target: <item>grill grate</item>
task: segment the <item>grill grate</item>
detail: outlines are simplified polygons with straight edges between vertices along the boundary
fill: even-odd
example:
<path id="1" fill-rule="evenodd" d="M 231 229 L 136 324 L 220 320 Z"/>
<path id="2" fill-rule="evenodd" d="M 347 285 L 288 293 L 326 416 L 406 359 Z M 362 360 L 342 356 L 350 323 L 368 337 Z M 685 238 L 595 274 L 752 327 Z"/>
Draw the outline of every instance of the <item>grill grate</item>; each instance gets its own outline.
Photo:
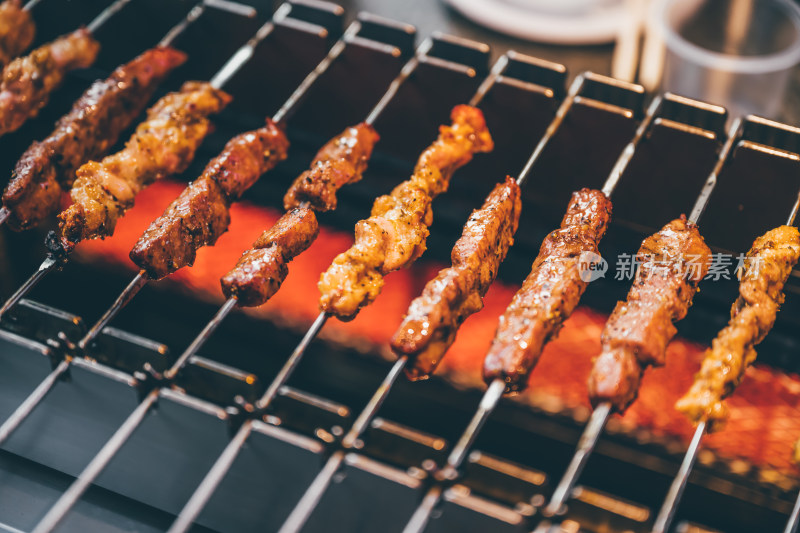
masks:
<path id="1" fill-rule="evenodd" d="M 326 318 L 321 314 L 281 371 L 268 379 L 194 355 L 219 324 L 212 321 L 180 358 L 172 358 L 166 345 L 100 323 L 87 331 L 83 319 L 18 296 L 3 317 L 0 386 L 0 459 L 9 493 L 0 510 L 22 504 L 27 513 L 12 516 L 5 530 L 30 529 L 45 515 L 35 531 L 84 530 L 98 524 L 117 529 L 165 530 L 180 513 L 173 528 L 223 531 L 278 530 L 315 478 L 325 480 L 303 511 L 304 531 L 329 530 L 333 520 L 342 531 L 402 530 L 427 492 L 441 501 L 424 531 L 550 531 L 537 515 L 574 443 L 575 423 L 528 412 L 542 428 L 535 439 L 561 441 L 550 448 L 554 464 L 546 473 L 485 452 L 477 429 L 447 462 L 449 443 L 466 424 L 473 395 L 435 390 L 434 404 L 451 408 L 439 394 L 463 404 L 447 438 L 424 432 L 413 418 L 408 426 L 375 416 L 386 396 L 381 389 L 362 410 L 286 386 L 289 378 Z M 209 150 L 267 113 L 290 117 L 290 133 L 311 151 L 324 139 L 367 114 L 369 104 L 390 88 L 371 116 L 383 138 L 376 164 L 378 176 L 342 193 L 343 206 L 330 223 L 349 225 L 364 203 L 398 179 L 456 102 L 480 102 L 498 145 L 497 151 L 463 170 L 444 202 L 441 237 L 432 236 L 431 248 L 445 250 L 469 211 L 491 186 L 498 169 L 522 168 L 536 140 L 546 136 L 522 173 L 533 176 L 523 195 L 533 214 L 509 258 L 509 277 L 525 270 L 553 216 L 576 186 L 599 186 L 609 175 L 621 221 L 607 239 L 620 251 L 675 214 L 673 208 L 709 191 L 709 203 L 699 222 L 710 244 L 721 250 L 738 250 L 796 210 L 799 129 L 750 116 L 726 138 L 724 109 L 672 95 L 655 100 L 645 113 L 642 89 L 587 72 L 564 95 L 565 70 L 560 66 L 509 51 L 490 68 L 488 46 L 444 35 L 432 35 L 413 54 L 414 28 L 362 13 L 344 32 L 342 8 L 313 0 L 282 5 L 269 20 L 251 7 L 221 0 L 203 2 L 132 0 L 95 33 L 104 46 L 97 67 L 106 71 L 166 36 L 193 58 L 165 85 L 172 88 L 188 77 L 224 81 L 237 102 L 224 115 Z M 634 448 L 640 456 L 626 459 L 629 489 L 620 491 L 619 482 L 573 490 L 561 531 L 647 531 L 675 467 L 660 453 Z M 721 487 L 714 469 L 704 469 L 696 487 L 708 507 L 702 521 L 730 532 L 783 524 L 791 508 L 788 496 L 733 476 Z M 57 0 L 40 0 L 34 6 L 40 41 L 91 19 L 102 7 L 88 0 L 61 21 Z M 502 441 L 521 426 L 507 421 L 519 408 L 504 403 L 482 432 Z M 52 121 L 46 116 L 12 136 L 8 158 Z M 656 208 L 641 212 L 642 196 L 665 188 L 676 174 L 681 181 Z M 721 288 L 697 305 L 718 318 L 720 302 L 729 302 L 730 286 Z M 95 77 L 91 72 L 73 76 L 61 102 L 54 98 L 52 113 L 64 107 L 71 91 Z M 14 499 L 33 489 L 37 475 L 59 490 L 23 501 Z M 282 176 L 254 192 L 254 200 L 280 189 L 295 170 L 289 165 Z M 782 316 L 787 328 L 800 319 L 790 297 Z M 406 400 L 422 387 L 400 383 L 392 393 Z M 464 470 L 457 480 L 435 475 L 442 465 Z M 608 285 L 592 293 L 607 304 L 618 287 Z M 606 450 L 600 466 L 618 466 L 620 453 Z M 636 504 L 628 500 L 655 478 L 656 486 Z M 396 363 L 382 384 L 386 394 L 402 366 Z M 771 363 L 795 370 L 773 347 Z M 749 178 L 755 170 L 769 186 L 754 188 Z M 717 174 L 713 189 L 701 187 L 712 167 Z M 363 396 L 370 393 L 374 379 L 357 380 Z M 692 327 L 709 332 L 713 319 L 697 320 Z M 221 320 L 234 306 L 230 301 L 216 315 Z M 686 150 L 694 156 L 685 160 L 669 156 Z M 685 516 L 697 516 L 695 500 Z M 86 358 L 70 351 L 86 347 Z M 587 472 L 587 484 L 599 478 Z"/>

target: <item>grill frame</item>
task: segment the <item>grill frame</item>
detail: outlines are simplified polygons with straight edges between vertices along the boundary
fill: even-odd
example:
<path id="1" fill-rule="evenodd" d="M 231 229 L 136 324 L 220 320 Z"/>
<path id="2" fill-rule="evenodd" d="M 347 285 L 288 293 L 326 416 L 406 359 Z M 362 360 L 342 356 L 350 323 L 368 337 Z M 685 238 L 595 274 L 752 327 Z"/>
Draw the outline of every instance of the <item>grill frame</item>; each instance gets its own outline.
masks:
<path id="1" fill-rule="evenodd" d="M 133 394 L 134 401 L 146 395 L 151 387 L 158 386 L 147 374 L 136 368 L 136 363 L 119 361 L 120 353 L 134 361 L 141 361 L 143 353 L 146 360 L 158 361 L 168 357 L 165 346 L 149 340 L 127 334 L 122 330 L 113 330 L 104 335 L 103 340 L 108 342 L 106 349 L 102 350 L 106 358 L 101 357 L 100 352 L 96 353 L 89 362 L 78 359 L 73 360 L 73 368 L 70 372 L 69 387 L 79 387 L 82 379 L 100 379 L 102 383 L 113 383 L 127 391 L 128 402 Z M 606 153 L 593 153 L 589 158 L 596 175 L 604 175 L 602 169 L 612 164 L 624 144 L 620 144 L 620 149 L 615 151 L 614 142 L 625 143 L 630 136 L 626 132 L 625 128 L 632 129 L 641 117 L 644 97 L 628 99 L 631 95 L 623 92 L 621 95 L 613 90 L 617 87 L 611 80 L 600 84 L 601 90 L 596 94 L 584 95 L 588 115 L 582 119 L 576 118 L 577 125 L 573 124 L 573 130 L 579 130 L 597 121 L 598 110 L 607 112 L 616 118 L 613 124 L 620 124 L 620 127 L 604 125 L 613 130 L 618 139 L 604 139 L 605 144 L 612 146 Z M 252 409 L 252 401 L 248 401 L 247 394 L 236 394 L 232 400 L 220 406 L 198 397 L 203 386 L 194 385 L 195 389 L 185 386 L 183 392 L 169 389 L 159 389 L 159 413 L 167 416 L 170 409 L 188 409 L 187 413 L 202 413 L 212 419 L 219 420 L 219 427 L 224 427 L 226 437 L 231 429 L 236 427 L 244 419 L 254 415 L 248 414 Z M 302 19 L 287 21 L 280 28 L 287 33 L 283 36 L 276 32 L 277 43 L 272 46 L 281 47 L 280 39 L 285 38 L 285 43 L 298 42 L 303 43 L 295 47 L 290 46 L 289 49 L 310 47 L 313 51 L 309 53 L 307 48 L 304 64 L 314 64 L 313 60 L 309 61 L 309 57 L 326 52 L 332 37 L 340 34 L 341 30 L 335 29 L 336 24 L 341 22 L 341 16 L 331 15 L 331 9 L 323 6 L 321 10 L 315 11 L 321 6 L 315 2 L 295 4 L 302 6 L 296 15 L 305 16 L 310 20 Z M 424 87 L 440 84 L 444 74 L 450 75 L 454 72 L 463 74 L 468 69 L 473 69 L 476 73 L 476 82 L 480 81 L 480 73 L 485 74 L 488 70 L 488 55 L 479 53 L 474 45 L 440 35 L 437 41 L 439 49 L 434 46 L 432 53 L 436 54 L 431 61 L 425 62 L 428 73 L 427 82 L 424 74 L 420 74 L 421 80 L 416 78 L 411 82 Z M 28 321 L 35 326 L 34 331 L 28 330 L 26 333 L 46 342 L 34 345 L 27 341 L 22 341 L 5 333 L 0 333 L 3 338 L 13 344 L 22 345 L 55 363 L 59 363 L 61 355 L 57 354 L 59 346 L 48 347 L 46 343 L 54 338 L 52 331 L 61 331 L 65 324 L 72 324 L 74 328 L 80 329 L 81 320 L 75 316 L 45 308 L 33 308 L 29 307 Z M 563 75 L 559 76 L 558 69 L 530 59 L 517 55 L 511 65 L 519 71 L 524 71 L 533 78 L 544 73 L 550 74 L 543 77 L 542 83 L 554 85 L 543 89 L 529 80 L 510 77 L 498 86 L 520 90 L 522 95 L 544 95 L 544 102 L 554 102 L 563 96 Z M 786 154 L 780 154 L 775 148 L 795 145 L 798 134 L 798 130 L 775 124 L 768 124 L 761 121 L 751 121 L 737 146 L 737 151 L 750 149 L 765 154 L 764 147 L 773 148 L 767 155 L 784 158 Z M 361 455 L 357 454 L 353 456 L 347 466 L 359 465 L 360 471 L 364 471 L 383 479 L 397 480 L 402 479 L 406 480 L 406 485 L 413 485 L 418 488 L 424 486 L 427 479 L 424 467 L 411 471 L 388 467 L 371 459 L 358 462 Z M 457 198 L 453 201 L 463 210 L 471 207 L 468 198 L 476 199 L 476 191 L 470 187 L 480 178 L 479 173 L 486 170 L 478 168 L 479 170 L 465 169 L 465 179 L 457 182 L 464 185 L 462 192 L 456 187 L 452 193 Z M 483 508 L 486 514 L 491 514 L 480 496 L 476 497 L 456 487 L 450 487 L 451 492 L 447 499 L 447 505 L 452 505 L 459 509 L 467 509 L 473 512 L 477 508 Z M 394 149 L 394 153 L 384 154 L 384 168 L 402 168 L 402 163 L 398 164 L 397 160 L 407 159 L 418 150 L 416 145 L 400 142 L 414 136 L 405 135 L 406 139 L 398 139 L 389 143 Z M 238 392 L 244 381 L 246 385 L 248 373 L 243 373 L 217 367 L 203 369 L 217 378 L 218 383 L 226 383 L 225 387 Z M 321 456 L 333 450 L 337 439 L 334 431 L 330 432 L 332 446 L 323 445 L 327 437 L 308 440 L 294 439 L 294 434 L 281 429 L 278 433 L 297 447 L 302 441 Z M 238 112 L 233 112 L 220 119 L 221 127 L 216 139 L 225 138 L 224 131 L 235 128 L 241 131 L 241 125 L 247 120 Z M 437 101 L 447 96 L 456 101 L 464 95 L 441 92 L 425 99 L 426 105 L 435 105 L 439 113 L 449 107 Z M 19 445 L 13 452 L 43 464 L 48 461 Z M 374 190 L 374 184 L 363 190 L 353 192 L 351 198 L 354 205 L 359 203 Z M 788 502 L 784 494 L 765 506 L 771 505 L 781 510 L 783 514 L 787 513 Z M 450 216 L 445 218 L 443 226 L 447 228 L 448 221 L 460 229 L 459 209 L 454 209 Z M 365 43 L 362 36 L 359 40 L 348 44 L 385 52 L 387 48 Z M 265 424 L 258 422 L 258 433 L 275 433 L 278 426 Z M 71 475 L 76 475 L 79 471 L 79 467 L 60 464 L 57 468 Z M 148 465 L 156 471 L 169 466 L 175 466 L 174 462 L 166 458 L 162 463 Z M 403 174 L 399 171 L 390 173 L 385 172 L 384 183 L 379 183 L 377 187 L 386 186 L 387 182 Z M 511 510 L 514 516 L 525 516 L 525 521 L 532 515 L 531 510 Z M 11 316 L 11 320 L 16 320 L 19 331 L 23 331 L 26 320 Z M 196 441 L 196 437 L 186 435 L 184 441 L 187 446 Z M 108 357 L 108 347 L 113 347 L 118 353 L 116 357 Z M 279 103 L 283 99 L 276 96 L 261 99 Z M 691 117 L 680 124 L 697 127 Z M 322 21 L 326 21 L 329 27 L 319 30 L 323 27 L 310 21 Z M 173 502 L 172 507 L 166 511 L 174 514 L 180 504 Z M 49 396 L 47 400 L 57 407 L 59 398 Z M 369 23 L 379 26 L 382 22 L 366 16 Z M 285 84 L 284 92 L 291 89 L 289 86 L 298 75 L 296 75 Z M 107 394 L 109 398 L 120 398 L 124 395 L 115 392 Z M 87 410 L 84 416 L 97 416 L 97 411 Z M 428 123 L 419 127 L 420 130 L 433 130 Z M 120 485 L 111 485 L 106 489 L 120 491 Z M 443 122 L 432 115 L 428 119 L 433 123 Z M 694 104 L 687 107 L 702 111 L 702 106 Z M 106 423 L 107 427 L 115 427 L 114 422 L 107 418 Z M 599 106 L 591 96 L 604 99 Z M 272 190 L 281 187 L 271 182 L 268 187 Z M 396 131 L 398 127 L 384 126 L 389 131 Z M 466 93 L 471 85 L 460 88 L 461 92 Z M 551 207 L 558 203 L 551 200 L 545 203 Z M 353 215 L 345 213 L 340 220 L 345 220 Z M 253 83 L 242 83 L 243 86 L 252 89 Z M 130 373 L 119 372 L 118 367 L 126 368 Z M 484 176 L 482 186 L 491 185 Z M 259 46 L 266 47 L 270 42 L 265 40 Z M 406 58 L 410 48 L 400 54 Z M 539 123 L 539 128 L 543 130 L 547 123 Z M 396 106 L 403 109 L 402 98 Z M 608 106 L 616 104 L 624 104 L 613 109 Z M 197 395 L 188 394 L 192 390 L 198 390 Z M 236 401 L 235 396 L 241 396 L 244 401 Z M 537 205 L 531 198 L 525 197 L 533 205 Z M 768 141 L 773 147 L 757 141 Z M 386 34 L 392 34 L 390 24 Z M 147 496 L 146 491 L 140 489 L 142 495 Z M 320 444 L 320 446 L 312 446 L 309 442 Z M 187 468 L 188 471 L 196 472 L 197 469 Z M 448 234 L 452 235 L 453 228 L 449 228 Z M 202 365 L 195 364 L 192 368 L 196 369 Z M 72 460 L 77 460 L 78 456 L 72 456 Z M 205 160 L 202 155 L 197 160 Z M 49 327 L 50 322 L 57 324 Z M 467 63 L 455 63 L 462 60 Z M 68 459 L 62 455 L 59 459 Z M 298 124 L 303 121 L 298 117 Z M 417 139 L 421 144 L 424 139 Z M 541 174 L 548 174 L 545 169 Z M 159 431 L 151 434 L 157 436 Z M 398 37 L 395 31 L 393 38 Z M 791 139 L 787 144 L 786 137 Z M 40 5 L 48 5 L 44 1 Z M 309 40 L 314 42 L 309 46 Z M 482 65 L 485 59 L 487 65 Z M 534 133 L 533 138 L 539 138 Z M 416 84 L 413 88 L 420 88 Z M 731 161 L 735 160 L 735 153 Z M 450 201 L 450 194 L 446 200 Z M 387 119 L 390 125 L 392 120 Z M 219 379 L 217 375 L 224 376 Z M 245 393 L 249 391 L 244 387 Z M 716 130 L 718 136 L 720 130 Z M 292 435 L 291 439 L 286 435 Z M 118 483 L 124 484 L 124 480 Z M 313 141 L 308 143 L 314 145 Z M 192 379 L 184 376 L 188 380 Z M 275 422 L 274 418 L 270 421 Z"/>

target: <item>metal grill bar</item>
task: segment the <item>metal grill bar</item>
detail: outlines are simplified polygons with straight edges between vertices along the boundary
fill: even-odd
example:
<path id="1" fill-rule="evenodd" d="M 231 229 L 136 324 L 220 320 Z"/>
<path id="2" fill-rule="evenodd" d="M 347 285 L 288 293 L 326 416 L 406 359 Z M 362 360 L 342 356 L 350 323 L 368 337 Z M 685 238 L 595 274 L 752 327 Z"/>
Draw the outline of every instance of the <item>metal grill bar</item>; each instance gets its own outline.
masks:
<path id="1" fill-rule="evenodd" d="M 590 457 L 611 413 L 612 407 L 610 403 L 601 403 L 595 409 L 582 435 L 577 448 L 549 503 L 543 511 L 545 516 L 554 516 L 560 514 L 564 511 L 564 504 L 571 494 L 573 488 Z M 732 123 L 725 143 L 720 152 L 714 167 L 708 177 L 704 186 L 696 200 L 689 218 L 690 223 L 696 223 L 707 205 L 715 187 L 720 173 L 726 162 L 741 129 L 743 122 L 739 119 L 735 119 Z"/>

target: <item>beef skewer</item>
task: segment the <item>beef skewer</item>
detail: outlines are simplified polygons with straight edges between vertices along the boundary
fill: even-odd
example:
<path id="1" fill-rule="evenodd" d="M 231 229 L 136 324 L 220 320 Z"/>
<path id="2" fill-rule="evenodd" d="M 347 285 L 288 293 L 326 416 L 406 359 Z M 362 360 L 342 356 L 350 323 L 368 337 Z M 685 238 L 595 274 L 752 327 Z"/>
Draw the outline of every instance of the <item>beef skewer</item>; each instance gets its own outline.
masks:
<path id="1" fill-rule="evenodd" d="M 35 34 L 35 25 L 30 13 L 30 5 L 22 6 L 21 0 L 4 0 L 0 5 L 0 68 L 3 67 L 26 50 L 32 44 Z"/>
<path id="2" fill-rule="evenodd" d="M 611 206 L 610 198 L 619 180 L 661 106 L 661 98 L 657 97 L 651 104 L 631 140 L 620 155 L 600 191 L 586 189 L 573 193 L 560 229 L 553 232 L 546 238 L 532 267 L 532 271 L 502 318 L 495 337 L 495 342 L 487 355 L 483 373 L 488 387 L 474 415 L 449 455 L 445 465 L 437 474 L 438 481 L 451 481 L 457 478 L 459 469 L 478 434 L 506 392 L 513 392 L 523 387 L 527 376 L 533 369 L 544 346 L 574 309 L 587 284 L 579 277 L 578 262 L 581 254 L 587 252 L 597 253 L 597 246 L 604 233 L 610 218 Z M 405 527 L 403 533 L 422 532 L 426 527 L 431 514 L 442 498 L 444 489 L 439 483 L 430 488 Z M 544 327 L 538 331 L 540 337 L 538 343 L 513 342 L 520 349 L 497 357 L 493 352 L 503 338 L 526 333 L 527 326 L 538 319 Z M 514 320 L 508 321 L 519 331 L 509 334 L 510 326 L 504 326 L 504 319 L 520 314 L 530 313 L 541 308 L 549 309 L 545 317 L 525 317 L 515 325 Z M 557 288 L 548 285 L 547 296 L 538 296 L 537 286 L 541 285 L 540 279 L 556 274 L 559 280 Z M 528 172 L 547 140 L 543 139 L 523 172 Z M 565 101 L 562 105 L 565 114 L 572 102 Z M 428 368 L 424 365 L 419 368 L 424 372 Z"/>
<path id="3" fill-rule="evenodd" d="M 603 334 L 604 351 L 595 363 L 590 380 L 590 390 L 594 411 L 580 439 L 575 453 L 544 511 L 545 516 L 554 516 L 562 512 L 564 505 L 592 452 L 613 410 L 623 410 L 635 399 L 640 377 L 645 365 L 663 364 L 664 351 L 675 332 L 672 322 L 684 317 L 700 279 L 678 281 L 676 275 L 658 276 L 640 266 L 636 279 L 644 281 L 643 294 L 634 286 L 629 294 L 628 302 L 619 305 L 610 319 Z M 718 177 L 734 145 L 741 127 L 741 120 L 735 119 L 732 124 L 725 142 L 687 221 L 673 221 L 659 233 L 647 239 L 643 244 L 644 254 L 648 246 L 656 246 L 657 253 L 663 253 L 662 245 L 674 246 L 685 254 L 687 249 L 694 248 L 698 254 L 707 255 L 703 249 L 705 245 L 695 227 L 707 204 L 715 187 Z M 628 319 L 637 316 L 642 320 L 629 332 L 625 332 L 624 325 Z M 659 278 L 665 280 L 671 277 L 674 284 L 658 288 Z M 642 353 L 642 360 L 638 360 L 630 351 L 638 348 Z M 653 334 L 645 345 L 642 335 Z M 676 266 L 676 262 L 665 258 L 670 267 Z M 649 332 L 641 333 L 643 327 L 653 328 Z M 696 268 L 708 268 L 704 263 Z M 630 317 L 624 317 L 630 307 Z"/>
<path id="4" fill-rule="evenodd" d="M 722 400 L 732 394 L 743 378 L 745 370 L 754 362 L 756 355 L 754 347 L 764 339 L 774 324 L 780 306 L 784 301 L 783 287 L 800 257 L 800 232 L 793 226 L 797 210 L 793 210 L 784 226 L 776 228 L 757 238 L 747 254 L 740 276 L 739 296 L 731 307 L 731 318 L 727 326 L 719 332 L 706 353 L 701 369 L 689 391 L 675 404 L 696 426 L 696 430 L 681 465 L 658 514 L 653 529 L 653 533 L 664 533 L 669 530 L 696 458 L 702 438 L 706 432 L 720 429 L 727 417 L 727 411 Z"/>
<path id="5" fill-rule="evenodd" d="M 154 389 L 142 402 L 123 424 L 39 523 L 34 531 L 52 531 L 60 522 L 113 457 L 116 452 L 139 425 L 158 399 L 158 389 Z M 272 123 L 284 122 L 293 114 L 311 86 L 344 49 L 347 40 L 358 33 L 361 24 L 356 20 L 348 29 L 318 66 L 309 74 L 272 118 Z M 180 370 L 211 334 L 237 303 L 236 299 L 230 298 L 198 336 L 168 370 L 160 377 L 165 384 L 173 380 Z M 86 347 L 115 313 L 125 305 L 148 279 L 147 271 L 143 270 L 133 280 L 111 308 L 80 342 L 79 346 Z M 150 255 L 151 249 L 143 242 L 142 247 L 134 250 L 134 257 L 151 267 L 155 273 L 169 273 L 176 265 L 165 266 L 160 256 Z M 159 235 L 164 223 L 168 225 L 176 222 L 169 208 L 164 217 L 160 218 L 145 236 L 145 242 L 154 235 Z M 213 79 L 221 82 L 230 78 L 236 71 L 229 62 Z M 221 180 L 230 174 L 223 172 L 221 177 L 217 172 L 225 158 L 220 158 L 209 166 L 213 174 Z M 231 58 L 241 66 L 250 55 L 240 50 Z M 348 145 L 352 130 L 363 131 L 357 127 L 346 130 L 338 139 Z M 426 41 L 420 48 L 420 55 L 430 49 L 431 41 Z M 184 261 L 190 256 L 177 254 L 175 260 Z M 178 203 L 193 195 L 190 190 Z M 392 95 L 396 92 L 397 86 L 393 85 L 390 91 Z M 194 214 L 200 217 L 208 215 L 198 211 Z M 378 138 L 369 138 L 367 142 L 374 142 Z M 417 63 L 420 59 L 416 56 L 413 61 Z M 198 242 L 207 244 L 205 239 Z"/>
<path id="6" fill-rule="evenodd" d="M 198 487 L 170 529 L 171 533 L 183 532 L 188 530 L 230 468 L 251 431 L 252 423 L 248 420 L 242 426 L 237 434 L 229 444 Z M 280 388 L 289 378 L 301 360 L 308 346 L 322 328 L 327 320 L 328 314 L 323 312 L 316 319 L 301 341 L 257 403 L 258 412 L 265 410 L 271 403 Z M 397 92 L 399 88 L 417 67 L 420 55 L 426 52 L 431 42 L 427 41 L 421 45 L 417 56 L 406 64 L 381 100 L 369 114 L 365 122 L 369 124 L 374 123 Z M 303 194 L 297 188 L 304 180 L 298 179 L 286 197 L 287 208 L 299 202 L 303 208 L 303 200 L 308 201 L 308 206 L 315 204 L 327 205 L 320 196 L 311 196 L 307 197 L 303 195 L 319 188 L 310 185 Z M 448 141 L 454 138 L 455 127 L 442 127 L 438 140 L 419 157 L 421 161 L 439 151 L 448 150 Z M 479 103 L 502 69 L 502 63 L 481 85 L 469 105 L 473 106 Z M 475 109 L 460 109 L 458 105 L 453 112 L 453 121 L 464 120 L 463 116 L 475 116 Z M 402 369 L 402 365 L 396 365 L 392 375 L 397 376 Z M 467 122 L 456 123 L 460 127 L 470 127 Z M 277 262 L 283 265 L 283 257 Z M 230 298 L 226 304 L 230 304 L 234 298 Z M 247 259 L 249 251 L 242 258 Z M 223 277 L 223 287 L 227 283 Z M 374 398 L 371 402 L 380 401 Z"/>
<path id="7" fill-rule="evenodd" d="M 117 70 L 107 81 L 95 83 L 76 103 L 71 112 L 62 118 L 53 134 L 40 144 L 34 143 L 17 165 L 18 180 L 13 181 L 3 198 L 10 206 L 0 209 L 0 221 L 11 215 L 10 209 L 23 227 L 38 224 L 38 217 L 58 208 L 58 200 L 52 191 L 57 188 L 70 189 L 73 184 L 72 172 L 91 158 L 86 154 L 91 148 L 90 139 L 93 135 L 102 138 L 104 133 L 95 129 L 106 120 L 113 108 L 121 103 L 117 98 L 121 98 L 129 92 L 120 90 L 109 83 L 118 74 Z M 213 87 L 222 87 L 252 55 L 254 46 L 274 29 L 274 21 L 284 18 L 290 9 L 289 4 L 283 4 L 274 14 L 272 20 L 264 25 L 254 37 L 226 62 L 209 85 Z M 53 270 L 63 266 L 69 257 L 54 239 L 48 239 L 48 255 L 37 270 L 0 308 L 0 318 L 36 286 L 43 277 Z M 171 29 L 159 43 L 155 50 L 168 48 L 198 15 L 193 9 L 186 18 Z M 124 69 L 140 59 L 144 69 L 149 68 L 144 59 L 149 55 L 152 60 L 166 53 L 149 51 L 120 69 Z M 68 134 L 72 128 L 81 128 L 87 138 L 78 142 Z M 66 155 L 75 169 L 56 162 Z M 139 95 L 149 89 L 141 88 L 130 92 Z M 67 176 L 56 180 L 52 177 L 60 173 Z M 108 105 L 108 109 L 98 109 L 104 103 Z M 167 54 L 175 59 L 177 52 Z M 110 13 L 109 8 L 100 15 Z M 52 151 L 53 159 L 47 160 Z"/>

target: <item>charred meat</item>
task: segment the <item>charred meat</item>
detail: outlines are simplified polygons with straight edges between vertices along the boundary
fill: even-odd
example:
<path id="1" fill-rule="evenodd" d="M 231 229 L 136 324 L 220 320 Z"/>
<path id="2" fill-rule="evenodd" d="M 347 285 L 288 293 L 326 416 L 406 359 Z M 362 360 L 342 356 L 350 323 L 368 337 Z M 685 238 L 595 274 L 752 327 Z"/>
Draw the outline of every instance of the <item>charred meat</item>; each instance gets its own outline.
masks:
<path id="1" fill-rule="evenodd" d="M 392 348 L 398 356 L 408 355 L 411 360 L 405 371 L 411 379 L 423 379 L 432 374 L 448 349 L 455 340 L 458 329 L 467 317 L 483 309 L 483 297 L 496 277 L 499 268 L 513 242 L 513 237 L 517 229 L 521 210 L 521 191 L 515 180 L 508 176 L 504 183 L 498 184 L 489 195 L 481 208 L 473 211 L 451 253 L 452 267 L 441 270 L 425 287 L 421 295 L 412 302 L 406 315 L 391 341 Z"/>

